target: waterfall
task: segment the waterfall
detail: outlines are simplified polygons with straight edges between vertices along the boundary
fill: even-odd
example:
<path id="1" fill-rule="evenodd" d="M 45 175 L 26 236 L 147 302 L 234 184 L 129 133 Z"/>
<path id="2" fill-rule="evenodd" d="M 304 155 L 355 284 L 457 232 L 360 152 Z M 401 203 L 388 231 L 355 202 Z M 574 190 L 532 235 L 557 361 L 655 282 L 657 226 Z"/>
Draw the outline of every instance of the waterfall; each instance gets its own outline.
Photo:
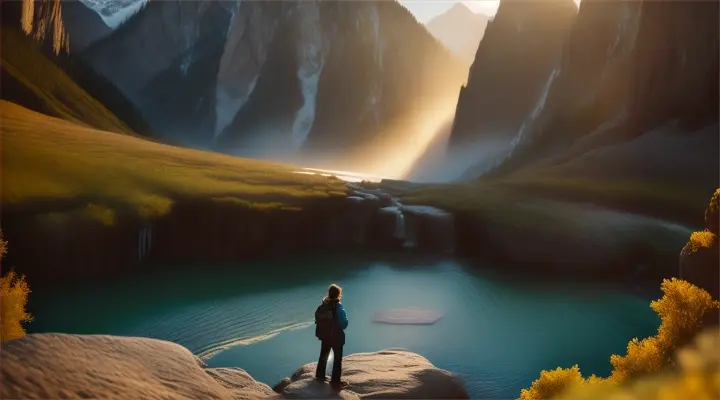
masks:
<path id="1" fill-rule="evenodd" d="M 396 222 L 394 235 L 397 239 L 406 240 L 406 232 L 405 217 L 401 209 L 398 208 L 396 215 Z"/>
<path id="2" fill-rule="evenodd" d="M 151 248 L 152 242 L 152 227 L 147 227 L 141 229 L 138 233 L 138 245 L 137 249 L 138 261 L 143 261 L 149 253 Z"/>
<path id="3" fill-rule="evenodd" d="M 297 110 L 292 129 L 292 141 L 295 148 L 300 148 L 305 142 L 314 122 L 316 110 L 315 110 L 320 77 L 323 71 L 325 46 L 323 35 L 320 25 L 320 16 L 318 3 L 304 3 L 299 7 L 302 7 L 301 18 L 302 22 L 298 52 L 301 60 L 297 75 L 301 88 L 303 103 L 299 110 Z"/>

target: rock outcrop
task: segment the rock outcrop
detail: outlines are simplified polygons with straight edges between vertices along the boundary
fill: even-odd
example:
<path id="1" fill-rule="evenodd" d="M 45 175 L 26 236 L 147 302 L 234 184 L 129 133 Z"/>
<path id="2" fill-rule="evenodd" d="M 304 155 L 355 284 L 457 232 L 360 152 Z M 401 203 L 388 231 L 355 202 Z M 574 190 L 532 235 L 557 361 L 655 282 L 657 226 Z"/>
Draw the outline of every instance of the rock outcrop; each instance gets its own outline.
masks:
<path id="1" fill-rule="evenodd" d="M 18 272 L 27 274 L 32 286 L 53 285 L 60 281 L 76 281 L 101 280 L 128 273 L 149 263 L 165 265 L 197 265 L 234 263 L 251 260 L 303 255 L 310 252 L 359 251 L 378 249 L 401 249 L 432 254 L 452 253 L 454 249 L 454 219 L 451 214 L 432 207 L 402 206 L 392 196 L 381 190 L 364 189 L 354 184 L 348 184 L 348 197 L 314 198 L 305 202 L 301 209 L 258 209 L 243 205 L 243 199 L 178 199 L 169 214 L 151 221 L 144 221 L 130 215 L 119 219 L 111 226 L 77 215 L 72 218 L 71 229 L 58 229 L 60 225 L 53 225 L 51 214 L 28 215 L 10 206 L 3 208 L 3 230 L 14 246 L 8 261 L 18 266 Z M 382 209 L 391 206 L 403 208 L 388 215 Z M 408 222 L 399 225 L 400 220 Z"/>
<path id="2" fill-rule="evenodd" d="M 314 379 L 316 363 L 311 363 L 299 368 L 289 379 L 285 379 L 274 388 L 285 397 L 299 399 L 311 399 L 334 398 L 352 399 L 373 398 L 394 399 L 398 398 L 411 399 L 465 399 L 469 397 L 460 378 L 447 371 L 438 369 L 422 356 L 402 350 L 386 350 L 374 353 L 359 353 L 343 357 L 343 379 L 349 383 L 349 387 L 336 394 L 328 384 L 320 383 Z"/>
<path id="3" fill-rule="evenodd" d="M 720 189 L 717 189 L 712 197 L 705 213 L 705 230 L 698 232 L 694 232 L 680 254 L 680 277 L 709 292 L 714 299 L 720 298 L 720 248 L 718 242 L 718 203 L 720 196 Z"/>
<path id="4" fill-rule="evenodd" d="M 450 138 L 450 152 L 477 142 L 510 141 L 519 130 L 524 119 L 531 111 L 536 101 L 542 94 L 545 85 L 559 61 L 564 40 L 577 13 L 577 7 L 572 0 L 559 0 L 536 2 L 501 1 L 496 16 L 489 22 L 470 71 L 467 84 L 460 91 L 453 128 Z"/>
<path id="5" fill-rule="evenodd" d="M 354 152 L 358 146 L 397 137 L 393 124 L 424 107 L 432 107 L 440 101 L 451 102 L 467 72 L 462 62 L 451 54 L 426 31 L 405 8 L 395 2 L 374 1 L 352 2 L 287 1 L 279 2 L 195 1 L 152 1 L 109 36 L 89 47 L 83 55 L 95 68 L 125 91 L 165 140 L 246 156 L 288 157 L 301 153 L 309 157 L 330 154 Z"/>
<path id="6" fill-rule="evenodd" d="M 450 213 L 434 207 L 417 205 L 404 205 L 384 191 L 379 189 L 368 189 L 355 184 L 349 184 L 351 198 L 355 198 L 367 204 L 373 204 L 376 208 L 369 226 L 370 235 L 367 241 L 369 245 L 385 248 L 398 249 L 400 248 L 440 254 L 445 253 L 453 253 L 455 249 L 455 223 L 454 216 Z"/>
<path id="7" fill-rule="evenodd" d="M 344 375 L 351 387 L 338 393 L 331 390 L 329 385 L 313 380 L 314 366 L 309 364 L 297 370 L 294 375 L 275 388 L 282 393 L 276 393 L 268 386 L 255 380 L 240 368 L 205 368 L 204 364 L 186 348 L 170 342 L 154 339 L 95 335 L 91 336 L 60 334 L 33 334 L 26 337 L 2 343 L 3 360 L 0 364 L 0 398 L 45 398 L 166 399 L 238 399 L 246 400 L 280 398 L 370 398 L 469 398 L 461 379 L 448 372 L 435 367 L 426 359 L 411 352 L 387 350 L 375 353 L 353 354 L 344 358 Z"/>
<path id="8" fill-rule="evenodd" d="M 277 395 L 267 385 L 257 382 L 241 369 L 230 368 L 210 369 L 204 368 L 202 362 L 185 348 L 177 344 L 154 339 L 105 336 L 89 336 L 58 334 L 35 334 L 1 344 L 3 361 L 0 365 L 0 398 L 43 399 L 80 398 L 131 399 L 187 398 L 200 399 L 267 399 Z"/>

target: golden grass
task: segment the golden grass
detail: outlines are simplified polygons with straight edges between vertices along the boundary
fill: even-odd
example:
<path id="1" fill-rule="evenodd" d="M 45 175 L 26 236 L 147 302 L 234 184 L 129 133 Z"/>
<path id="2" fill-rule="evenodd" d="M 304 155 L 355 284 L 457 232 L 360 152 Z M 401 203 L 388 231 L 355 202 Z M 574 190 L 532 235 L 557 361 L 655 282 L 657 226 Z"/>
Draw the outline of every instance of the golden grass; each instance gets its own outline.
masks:
<path id="1" fill-rule="evenodd" d="M 211 199 L 234 198 L 258 204 L 287 207 L 297 206 L 303 199 L 345 196 L 346 190 L 343 182 L 313 175 L 295 174 L 292 168 L 266 162 L 239 158 L 208 152 L 164 145 L 129 136 L 95 130 L 66 121 L 46 116 L 5 101 L 0 101 L 0 131 L 2 135 L 2 201 L 4 205 L 32 207 L 43 202 L 50 204 L 66 204 L 63 209 L 81 209 L 109 223 L 115 219 L 113 212 L 129 211 L 144 218 L 154 218 L 168 213 L 177 199 L 190 197 Z"/>
<path id="2" fill-rule="evenodd" d="M 431 205 L 451 211 L 465 212 L 471 215 L 485 216 L 502 213 L 503 218 L 511 218 L 522 202 L 528 198 L 543 198 L 561 200 L 587 202 L 610 208 L 665 217 L 668 213 L 681 216 L 684 223 L 696 219 L 692 217 L 697 212 L 697 205 L 705 202 L 706 194 L 668 188 L 647 182 L 596 181 L 588 179 L 571 179 L 537 175 L 535 176 L 524 175 L 490 179 L 482 179 L 469 183 L 433 185 L 412 189 L 399 194 L 406 203 Z"/>
<path id="3" fill-rule="evenodd" d="M 45 56 L 30 38 L 25 37 L 22 33 L 10 28 L 2 28 L 2 68 L 38 99 L 44 108 L 43 113 L 86 126 L 117 133 L 134 134 L 131 129 L 102 104 L 91 96 Z"/>

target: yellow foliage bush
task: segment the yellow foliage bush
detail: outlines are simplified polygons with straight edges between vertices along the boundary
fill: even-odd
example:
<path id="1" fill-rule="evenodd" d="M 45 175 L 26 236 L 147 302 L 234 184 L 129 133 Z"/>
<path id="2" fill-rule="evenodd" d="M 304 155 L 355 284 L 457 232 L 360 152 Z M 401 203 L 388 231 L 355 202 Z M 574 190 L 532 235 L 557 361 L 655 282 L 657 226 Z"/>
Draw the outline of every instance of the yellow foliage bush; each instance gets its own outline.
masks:
<path id="1" fill-rule="evenodd" d="M 25 330 L 22 325 L 23 322 L 28 322 L 32 320 L 32 316 L 26 312 L 26 306 L 30 290 L 24 276 L 19 276 L 12 271 L 5 276 L 0 278 L 0 341 L 4 341 L 18 338 L 25 335 Z M 0 258 L 4 255 L 7 250 L 7 242 L 3 240 L 2 231 L 0 231 Z"/>
<path id="2" fill-rule="evenodd" d="M 662 298 L 651 303 L 651 308 L 660 315 L 661 322 L 657 335 L 640 340 L 636 338 L 629 342 L 626 356 L 612 355 L 610 359 L 613 369 L 610 378 L 602 378 L 594 376 L 583 378 L 577 365 L 568 369 L 559 368 L 551 371 L 542 371 L 539 378 L 532 383 L 530 388 L 521 390 L 520 400 L 542 400 L 551 399 L 564 393 L 568 388 L 580 386 L 591 386 L 596 390 L 596 386 L 624 384 L 644 375 L 662 371 L 672 363 L 672 355 L 679 347 L 689 343 L 702 327 L 703 318 L 710 312 L 717 311 L 720 307 L 720 302 L 713 300 L 708 292 L 680 279 L 672 278 L 663 281 L 661 288 L 664 293 Z M 681 381 L 679 385 L 686 385 Z"/>
<path id="3" fill-rule="evenodd" d="M 0 277 L 0 340 L 4 341 L 18 338 L 25 335 L 25 330 L 21 323 L 32 321 L 32 316 L 26 312 L 25 308 L 30 290 L 24 276 L 19 276 L 12 271 L 4 277 Z"/>
<path id="4" fill-rule="evenodd" d="M 2 233 L 2 231 L 0 231 L 0 258 L 2 258 L 6 252 L 7 250 L 7 241 L 4 240 Z"/>
<path id="5" fill-rule="evenodd" d="M 539 378 L 533 382 L 530 389 L 522 389 L 520 397 L 520 400 L 539 400 L 550 399 L 561 393 L 569 386 L 583 383 L 584 380 L 577 364 L 570 368 L 558 368 L 554 370 L 542 370 Z"/>
<path id="6" fill-rule="evenodd" d="M 690 237 L 688 244 L 689 246 L 687 252 L 691 254 L 701 249 L 706 248 L 711 248 L 717 238 L 715 234 L 707 230 L 702 231 L 693 232 Z"/>
<path id="7" fill-rule="evenodd" d="M 720 389 L 720 333 L 714 326 L 698 335 L 693 346 L 687 346 L 678 351 L 676 368 L 662 373 L 640 378 L 632 381 L 625 385 L 615 385 L 611 387 L 602 387 L 595 385 L 577 385 L 565 392 L 554 400 L 708 400 L 717 400 Z"/>

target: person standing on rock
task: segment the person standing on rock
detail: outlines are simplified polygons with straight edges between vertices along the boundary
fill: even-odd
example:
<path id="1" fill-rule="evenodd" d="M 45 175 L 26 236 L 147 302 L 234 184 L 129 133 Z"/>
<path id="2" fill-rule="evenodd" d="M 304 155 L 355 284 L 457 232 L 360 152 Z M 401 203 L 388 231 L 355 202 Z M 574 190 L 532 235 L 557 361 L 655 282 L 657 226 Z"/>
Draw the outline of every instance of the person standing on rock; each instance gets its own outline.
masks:
<path id="1" fill-rule="evenodd" d="M 332 284 L 328 290 L 328 294 L 315 311 L 316 336 L 321 342 L 321 349 L 316 371 L 316 379 L 322 382 L 326 382 L 326 377 L 325 373 L 330 350 L 332 350 L 334 358 L 333 365 L 332 374 L 330 382 L 335 388 L 341 388 L 347 386 L 347 382 L 341 381 L 341 371 L 342 365 L 343 347 L 345 343 L 345 335 L 344 331 L 348 325 L 348 317 L 341 303 L 342 293 L 342 288 L 336 284 Z"/>

